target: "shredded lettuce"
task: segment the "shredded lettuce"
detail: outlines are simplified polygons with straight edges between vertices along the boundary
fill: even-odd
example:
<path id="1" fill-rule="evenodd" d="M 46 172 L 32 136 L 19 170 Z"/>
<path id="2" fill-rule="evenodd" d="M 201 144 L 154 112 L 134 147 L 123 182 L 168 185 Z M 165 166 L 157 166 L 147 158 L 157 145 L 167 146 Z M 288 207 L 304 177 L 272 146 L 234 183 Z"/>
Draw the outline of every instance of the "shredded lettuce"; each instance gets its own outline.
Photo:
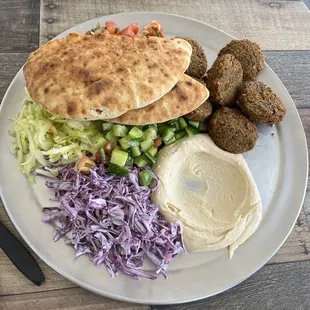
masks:
<path id="1" fill-rule="evenodd" d="M 26 90 L 26 96 L 23 102 L 21 111 L 16 118 L 12 119 L 14 123 L 14 131 L 9 133 L 14 139 L 11 148 L 12 151 L 17 157 L 20 169 L 28 178 L 31 183 L 35 183 L 34 177 L 31 173 L 37 166 L 62 165 L 76 162 L 86 151 L 94 154 L 97 150 L 95 143 L 99 136 L 104 134 L 101 131 L 102 125 L 102 121 L 77 121 L 64 119 L 53 115 L 49 113 L 31 99 Z"/>

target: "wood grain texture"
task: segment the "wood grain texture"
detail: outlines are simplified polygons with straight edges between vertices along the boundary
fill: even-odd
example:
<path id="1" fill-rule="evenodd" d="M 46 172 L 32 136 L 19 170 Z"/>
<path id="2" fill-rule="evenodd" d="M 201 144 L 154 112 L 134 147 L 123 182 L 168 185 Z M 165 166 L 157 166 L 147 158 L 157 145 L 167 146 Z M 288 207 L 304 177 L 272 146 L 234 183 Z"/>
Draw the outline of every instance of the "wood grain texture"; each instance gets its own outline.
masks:
<path id="1" fill-rule="evenodd" d="M 300 109 L 299 112 L 305 131 L 308 147 L 308 151 L 309 153 L 310 141 L 310 109 Z M 310 227 L 310 182 L 308 178 L 307 192 L 306 193 L 304 204 L 305 215 L 307 219 L 308 227 Z"/>
<path id="2" fill-rule="evenodd" d="M 197 302 L 182 305 L 164 306 L 152 306 L 152 310 L 204 310 L 208 309 L 217 310 L 272 310 L 305 310 L 310 309 L 310 293 L 309 295 L 310 285 L 309 277 L 310 271 L 310 261 L 305 262 L 289 263 L 266 266 L 245 281 L 234 288 L 213 297 Z"/>
<path id="3" fill-rule="evenodd" d="M 1 26 L 0 31 L 0 53 L 5 52 L 12 52 L 19 53 L 32 51 L 38 47 L 39 41 L 39 22 L 40 0 L 0 0 L 0 22 Z"/>
<path id="4" fill-rule="evenodd" d="M 258 42 L 263 49 L 288 50 L 303 50 L 310 49 L 310 38 L 308 34 L 310 27 L 309 11 L 303 3 L 298 1 L 277 1 L 259 0 L 255 1 L 241 0 L 220 0 L 216 1 L 208 0 L 199 0 L 193 1 L 175 0 L 171 1 L 165 0 L 126 1 L 128 0 L 109 1 L 107 0 L 103 1 L 81 0 L 74 1 L 48 0 L 41 0 L 41 8 L 40 23 L 41 27 L 40 36 L 40 44 L 44 43 L 56 35 L 73 26 L 93 18 L 121 12 L 136 11 L 143 11 L 166 12 L 191 17 L 210 24 L 221 29 L 238 38 L 248 38 Z"/>
<path id="5" fill-rule="evenodd" d="M 279 51 L 275 52 L 270 51 L 264 52 L 265 56 L 266 63 L 271 67 L 278 76 L 290 94 L 297 108 L 310 108 L 310 88 L 309 84 L 310 78 L 310 51 L 299 51 L 281 52 Z M 309 14 L 309 20 L 310 18 L 310 12 Z"/>
<path id="6" fill-rule="evenodd" d="M 145 310 L 150 309 L 149 306 L 130 304 L 116 301 L 96 295 L 79 288 L 71 288 L 73 289 L 59 290 L 27 294 L 13 295 L 0 297 L 0 309 L 9 310 L 27 310 L 31 309 L 40 310 L 59 309 L 82 310 L 88 309 L 93 310 Z"/>
<path id="7" fill-rule="evenodd" d="M 1 74 L 0 75 L 0 102 L 1 102 L 4 95 L 11 82 L 24 63 L 28 57 L 28 53 L 0 53 Z"/>

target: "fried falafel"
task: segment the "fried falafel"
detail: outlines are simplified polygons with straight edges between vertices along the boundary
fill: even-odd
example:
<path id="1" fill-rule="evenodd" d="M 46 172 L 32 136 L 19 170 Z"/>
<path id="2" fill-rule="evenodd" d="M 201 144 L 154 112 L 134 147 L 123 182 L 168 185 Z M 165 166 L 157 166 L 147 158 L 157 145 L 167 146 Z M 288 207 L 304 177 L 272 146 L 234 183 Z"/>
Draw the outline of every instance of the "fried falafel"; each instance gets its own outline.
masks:
<path id="1" fill-rule="evenodd" d="M 245 83 L 243 87 L 238 96 L 238 100 L 241 111 L 245 114 L 254 122 L 264 123 L 270 125 L 276 124 L 282 121 L 286 113 L 286 108 L 284 104 L 280 98 L 273 92 L 271 88 L 266 85 L 262 82 L 255 81 Z"/>
<path id="2" fill-rule="evenodd" d="M 206 86 L 210 92 L 210 102 L 223 106 L 227 106 L 234 103 L 240 87 L 242 85 L 243 77 L 243 72 L 242 67 L 239 61 L 232 55 L 228 54 L 224 54 L 216 59 L 213 65 L 210 70 L 208 70 L 207 76 L 205 80 Z"/>
<path id="3" fill-rule="evenodd" d="M 245 81 L 250 80 L 254 80 L 263 69 L 264 65 L 264 56 L 260 46 L 256 43 L 246 39 L 244 40 L 233 40 L 223 48 L 219 52 L 218 56 L 221 56 L 225 54 L 232 54 L 238 59 L 242 66 L 243 72 L 243 80 Z"/>
<path id="4" fill-rule="evenodd" d="M 207 100 L 203 103 L 197 108 L 191 112 L 185 115 L 188 120 L 197 121 L 202 121 L 204 120 L 212 114 L 212 105 L 210 101 L 208 100 Z"/>
<path id="5" fill-rule="evenodd" d="M 238 110 L 234 108 L 222 107 L 213 114 L 208 125 L 208 130 L 210 136 L 218 147 L 229 152 L 237 154 L 246 152 L 254 148 L 255 145 L 258 138 L 258 130 L 254 123 L 253 123 L 245 116 Z"/>
<path id="6" fill-rule="evenodd" d="M 202 47 L 201 46 L 198 42 L 192 39 L 188 38 L 181 38 L 187 41 L 192 47 L 192 52 L 190 64 L 185 73 L 191 76 L 192 77 L 199 79 L 206 73 L 207 69 L 207 59 Z"/>

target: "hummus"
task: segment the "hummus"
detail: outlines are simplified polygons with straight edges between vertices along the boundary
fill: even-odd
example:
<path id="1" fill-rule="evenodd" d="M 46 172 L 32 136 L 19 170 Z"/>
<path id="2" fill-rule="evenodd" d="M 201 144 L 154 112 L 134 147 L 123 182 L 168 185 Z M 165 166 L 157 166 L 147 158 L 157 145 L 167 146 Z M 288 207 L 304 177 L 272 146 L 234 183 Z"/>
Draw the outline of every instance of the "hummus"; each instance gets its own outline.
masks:
<path id="1" fill-rule="evenodd" d="M 159 207 L 161 212 L 169 222 L 182 221 L 184 233 L 184 242 L 187 250 L 195 252 L 211 251 L 229 247 L 229 256 L 232 257 L 234 250 L 254 233 L 260 223 L 262 216 L 262 208 L 261 199 L 257 187 L 249 169 L 242 155 L 231 154 L 218 148 L 208 135 L 201 134 L 180 140 L 173 144 L 162 149 L 159 154 L 154 170 L 160 181 L 157 189 L 153 194 L 152 199 Z"/>

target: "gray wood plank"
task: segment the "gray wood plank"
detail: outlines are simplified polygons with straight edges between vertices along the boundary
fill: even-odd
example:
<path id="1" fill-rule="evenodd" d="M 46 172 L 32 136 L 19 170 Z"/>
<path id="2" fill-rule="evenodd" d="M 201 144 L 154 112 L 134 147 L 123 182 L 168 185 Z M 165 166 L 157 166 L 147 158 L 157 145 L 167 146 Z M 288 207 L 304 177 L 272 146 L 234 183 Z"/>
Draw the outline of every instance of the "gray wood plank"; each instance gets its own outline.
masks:
<path id="1" fill-rule="evenodd" d="M 308 145 L 308 149 L 309 151 L 310 143 L 310 109 L 300 109 L 299 112 L 305 131 L 306 136 Z M 307 190 L 304 203 L 304 207 L 306 219 L 307 219 L 308 227 L 310 227 L 310 182 L 308 178 L 308 183 Z"/>
<path id="2" fill-rule="evenodd" d="M 219 295 L 200 301 L 183 305 L 163 306 L 152 306 L 153 310 L 203 310 L 207 309 L 232 310 L 236 309 L 241 310 L 257 310 L 261 309 L 266 310 L 290 310 L 295 309 L 303 310 L 310 309 L 310 293 L 309 295 L 310 285 L 309 277 L 310 271 L 310 261 L 305 262 L 289 263 L 274 265 L 269 265 L 264 267 L 258 272 L 248 279 L 234 288 L 227 291 Z"/>
<path id="3" fill-rule="evenodd" d="M 109 1 L 75 0 L 74 4 L 70 1 L 53 0 L 52 4 L 49 0 L 41 0 L 41 15 L 40 40 L 41 44 L 49 40 L 54 36 L 75 25 L 100 16 L 122 12 L 135 11 L 141 11 L 164 12 L 177 14 L 190 17 L 208 23 L 225 31 L 238 38 L 248 38 L 258 42 L 263 49 L 288 50 L 310 49 L 310 39 L 308 32 L 310 25 L 309 11 L 303 3 L 298 1 L 280 1 L 258 0 L 254 1 L 242 0 L 220 0 L 216 1 L 208 0 L 198 0 L 194 1 L 178 0 L 166 1 L 168 0 L 154 0 L 137 1 L 117 0 Z"/>
<path id="4" fill-rule="evenodd" d="M 32 51 L 38 47 L 39 41 L 39 22 L 40 0 L 14 0 L 9 1 L 5 0 L 0 0 L 0 22 L 1 26 L 0 35 L 0 52 L 19 52 L 19 53 Z"/>
<path id="5" fill-rule="evenodd" d="M 148 306 L 131 304 L 117 301 L 106 298 L 92 293 L 80 288 L 73 288 L 71 289 L 59 290 L 44 292 L 25 294 L 13 295 L 4 296 L 0 297 L 0 309 L 7 310 L 24 310 L 33 309 L 38 310 L 55 309 L 85 310 L 85 309 L 98 310 L 146 310 L 151 308 Z"/>
<path id="6" fill-rule="evenodd" d="M 275 72 L 281 80 L 287 89 L 291 96 L 297 108 L 303 108 L 310 107 L 310 93 L 309 89 L 310 73 L 310 51 L 264 51 L 266 62 Z M 309 14 L 309 20 L 310 18 L 310 12 Z"/>
<path id="7" fill-rule="evenodd" d="M 0 75 L 0 103 L 6 91 L 14 77 L 23 65 L 26 60 L 28 57 L 28 53 L 0 53 L 1 74 Z"/>

